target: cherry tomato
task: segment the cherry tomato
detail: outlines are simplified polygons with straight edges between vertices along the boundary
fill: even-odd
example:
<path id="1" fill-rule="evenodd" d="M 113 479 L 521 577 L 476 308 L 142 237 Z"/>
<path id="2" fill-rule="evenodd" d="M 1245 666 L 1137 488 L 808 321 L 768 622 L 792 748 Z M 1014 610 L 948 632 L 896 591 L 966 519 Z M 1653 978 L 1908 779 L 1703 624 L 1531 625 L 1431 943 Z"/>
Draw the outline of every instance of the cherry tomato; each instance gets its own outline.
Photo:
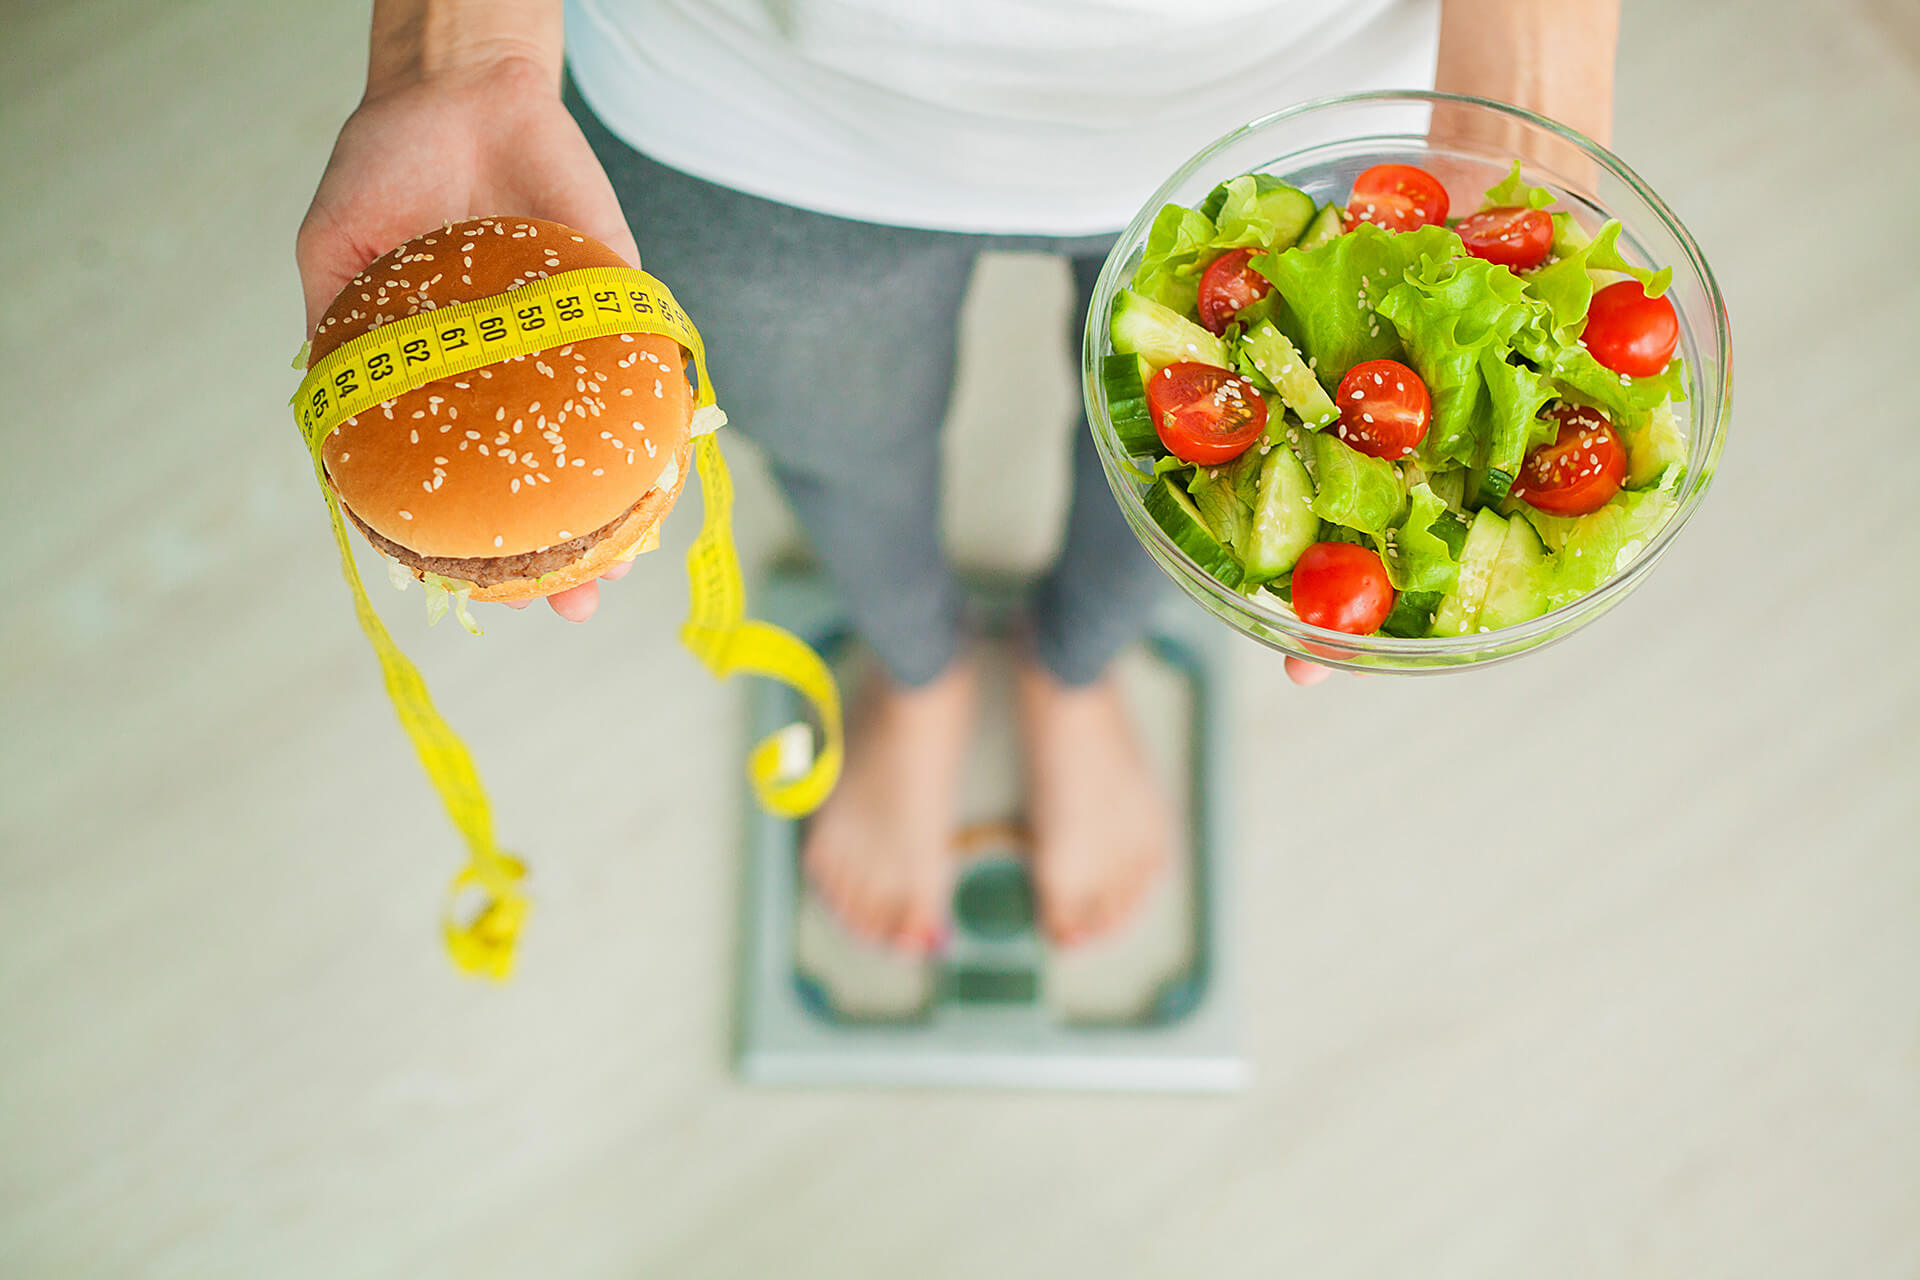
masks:
<path id="1" fill-rule="evenodd" d="M 1608 419 L 1596 409 L 1562 403 L 1550 412 L 1561 423 L 1555 441 L 1532 450 L 1524 461 L 1512 487 L 1511 495 L 1552 516 L 1579 516 L 1598 510 L 1619 490 L 1626 473 L 1627 457 L 1624 445 Z"/>
<path id="2" fill-rule="evenodd" d="M 1413 370 L 1393 360 L 1372 360 L 1351 367 L 1339 385 L 1335 398 L 1342 416 L 1335 430 L 1339 438 L 1355 450 L 1378 458 L 1397 460 L 1406 456 L 1425 438 L 1431 419 L 1431 400 L 1427 387 Z"/>
<path id="3" fill-rule="evenodd" d="M 1377 631 L 1391 611 L 1396 598 L 1379 555 L 1371 549 L 1344 542 L 1318 542 L 1307 548 L 1293 567 L 1291 581 L 1292 607 L 1301 620 L 1311 625 L 1361 636 Z"/>
<path id="4" fill-rule="evenodd" d="M 1210 466 L 1231 461 L 1258 440 L 1266 428 L 1268 414 L 1265 402 L 1251 382 L 1223 368 L 1196 362 L 1180 362 L 1164 367 L 1149 378 L 1146 393 L 1149 411 L 1159 437 L 1168 451 L 1183 460 Z"/>
<path id="5" fill-rule="evenodd" d="M 1347 209 L 1352 220 L 1372 222 L 1390 231 L 1409 231 L 1424 226 L 1444 223 L 1449 207 L 1449 200 L 1444 186 L 1432 175 L 1418 167 L 1402 164 L 1381 164 L 1363 171 L 1355 180 Z"/>
<path id="6" fill-rule="evenodd" d="M 1545 260 L 1552 248 L 1553 228 L 1551 217 L 1541 210 L 1517 207 L 1497 207 L 1470 214 L 1454 225 L 1470 255 L 1519 271 L 1534 267 Z"/>
<path id="7" fill-rule="evenodd" d="M 1202 274 L 1198 288 L 1198 309 L 1201 322 L 1211 332 L 1217 335 L 1224 333 L 1239 311 L 1271 292 L 1272 284 L 1249 265 L 1254 253 L 1253 249 L 1243 248 L 1227 252 L 1212 262 Z"/>
<path id="8" fill-rule="evenodd" d="M 1593 295 L 1581 341 L 1598 362 L 1612 371 L 1634 377 L 1654 376 L 1664 369 L 1676 349 L 1679 335 L 1678 318 L 1668 297 L 1648 298 L 1639 282 L 1631 279 L 1610 284 Z"/>

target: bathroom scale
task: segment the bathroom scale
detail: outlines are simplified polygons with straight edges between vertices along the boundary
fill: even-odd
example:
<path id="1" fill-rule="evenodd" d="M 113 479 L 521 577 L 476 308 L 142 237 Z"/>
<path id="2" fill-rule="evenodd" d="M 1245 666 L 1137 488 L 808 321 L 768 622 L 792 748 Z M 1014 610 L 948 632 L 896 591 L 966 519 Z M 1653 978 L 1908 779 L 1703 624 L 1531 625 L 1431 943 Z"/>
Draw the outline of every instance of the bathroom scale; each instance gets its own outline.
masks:
<path id="1" fill-rule="evenodd" d="M 1181 820 L 1175 853 L 1132 917 L 1109 937 L 1071 947 L 1054 947 L 1038 926 L 1029 876 L 1013 712 L 1012 646 L 1020 596 L 1008 583 L 976 579 L 969 588 L 981 633 L 981 701 L 952 852 L 955 862 L 950 943 L 936 955 L 918 957 L 855 937 L 819 899 L 799 867 L 802 825 L 747 805 L 736 1065 L 744 1080 L 761 1084 L 1223 1091 L 1244 1086 L 1249 1070 L 1239 1051 L 1237 979 L 1230 913 L 1223 669 L 1221 629 L 1186 600 L 1168 597 L 1143 646 L 1118 660 L 1128 703 Z M 791 570 L 771 578 L 754 594 L 755 613 L 807 640 L 835 668 L 850 699 L 861 656 L 829 583 L 809 571 Z M 754 679 L 749 697 L 750 742 L 804 718 L 805 706 L 786 686 Z"/>

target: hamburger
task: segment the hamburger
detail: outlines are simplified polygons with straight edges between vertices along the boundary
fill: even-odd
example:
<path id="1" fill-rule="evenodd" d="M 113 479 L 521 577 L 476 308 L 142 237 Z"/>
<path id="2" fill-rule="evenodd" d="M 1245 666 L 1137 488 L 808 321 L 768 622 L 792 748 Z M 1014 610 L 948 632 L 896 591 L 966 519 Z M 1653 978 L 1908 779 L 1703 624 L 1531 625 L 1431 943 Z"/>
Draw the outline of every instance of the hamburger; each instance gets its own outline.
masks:
<path id="1" fill-rule="evenodd" d="M 625 334 L 577 341 L 422 385 L 345 421 L 322 445 L 324 473 L 351 522 L 383 557 L 420 580 L 446 579 L 448 588 L 477 601 L 515 601 L 544 596 L 593 579 L 609 568 L 657 545 L 659 524 L 675 502 L 689 470 L 694 399 L 680 345 L 663 335 Z M 308 367 L 355 337 L 421 312 L 500 294 L 568 270 L 629 265 L 605 245 L 563 224 L 531 218 L 487 217 L 452 223 L 408 241 L 372 262 L 339 293 L 312 334 Z"/>

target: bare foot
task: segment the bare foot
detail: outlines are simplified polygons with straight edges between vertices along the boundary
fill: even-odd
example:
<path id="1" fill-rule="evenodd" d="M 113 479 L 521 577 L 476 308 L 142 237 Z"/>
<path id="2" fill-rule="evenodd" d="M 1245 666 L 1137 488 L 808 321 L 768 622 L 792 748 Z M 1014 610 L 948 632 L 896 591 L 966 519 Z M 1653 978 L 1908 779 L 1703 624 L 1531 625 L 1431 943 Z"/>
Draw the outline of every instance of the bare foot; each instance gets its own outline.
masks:
<path id="1" fill-rule="evenodd" d="M 1159 779 L 1154 775 L 1113 675 L 1081 688 L 1063 686 L 1042 668 L 1023 662 L 1017 680 L 1020 722 L 1029 778 L 1028 802 L 1033 843 L 1033 872 L 1042 925 L 1053 940 L 1070 946 L 1113 931 L 1133 914 L 1167 861 L 1173 842 L 1173 822 Z"/>
<path id="2" fill-rule="evenodd" d="M 809 822 L 802 854 L 803 866 L 834 913 L 854 932 L 871 940 L 922 952 L 937 948 L 945 936 L 953 873 L 951 850 L 956 820 L 957 793 L 971 730 L 975 696 L 974 664 L 962 659 L 925 687 L 899 686 L 876 668 L 865 682 L 850 725 L 848 762 L 836 789 Z"/>

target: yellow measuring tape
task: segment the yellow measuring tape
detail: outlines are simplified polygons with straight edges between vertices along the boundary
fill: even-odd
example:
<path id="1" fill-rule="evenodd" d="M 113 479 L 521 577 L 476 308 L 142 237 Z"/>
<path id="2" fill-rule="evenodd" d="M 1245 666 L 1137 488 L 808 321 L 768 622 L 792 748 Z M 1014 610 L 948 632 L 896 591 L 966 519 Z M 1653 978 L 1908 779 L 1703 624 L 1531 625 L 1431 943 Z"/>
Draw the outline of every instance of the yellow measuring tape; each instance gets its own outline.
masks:
<path id="1" fill-rule="evenodd" d="M 397 647 L 368 600 L 352 551 L 340 503 L 324 472 L 323 441 L 345 421 L 426 384 L 512 358 L 591 338 L 628 333 L 667 335 L 689 351 L 698 375 L 698 407 L 715 403 L 701 336 L 665 286 L 643 271 L 619 266 L 569 271 L 504 293 L 400 319 L 346 343 L 311 365 L 291 404 L 315 468 L 360 624 L 380 661 L 389 697 L 470 856 L 450 887 L 442 924 L 449 953 L 462 970 L 501 979 L 508 976 L 527 903 L 521 884 L 526 867 L 495 843 L 489 803 L 468 750 L 434 707 L 418 670 Z M 821 804 L 837 780 L 843 754 L 841 710 L 835 678 L 820 657 L 788 631 L 744 616 L 745 594 L 731 528 L 732 484 L 716 439 L 711 433 L 696 438 L 695 453 L 705 508 L 702 527 L 688 554 L 690 607 L 682 642 L 720 679 L 740 671 L 786 682 L 807 699 L 818 717 L 822 743 L 803 772 L 788 768 L 790 735 L 776 732 L 753 748 L 747 764 L 759 803 L 780 816 L 799 817 Z M 477 892 L 481 901 L 469 919 L 462 919 L 461 900 Z"/>

